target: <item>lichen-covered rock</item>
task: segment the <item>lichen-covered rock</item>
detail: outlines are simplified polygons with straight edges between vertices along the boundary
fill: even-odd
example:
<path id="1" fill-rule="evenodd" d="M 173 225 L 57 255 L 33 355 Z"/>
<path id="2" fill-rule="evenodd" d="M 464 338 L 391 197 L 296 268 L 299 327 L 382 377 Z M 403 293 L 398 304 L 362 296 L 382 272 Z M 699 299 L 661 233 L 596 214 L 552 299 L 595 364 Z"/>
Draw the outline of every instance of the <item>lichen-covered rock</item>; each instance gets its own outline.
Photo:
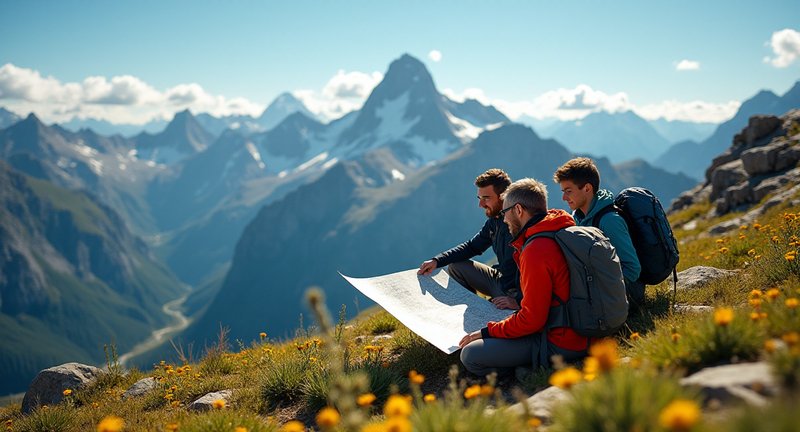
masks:
<path id="1" fill-rule="evenodd" d="M 126 399 L 132 397 L 140 396 L 150 391 L 158 386 L 158 382 L 155 378 L 151 377 L 146 377 L 138 381 L 122 394 L 122 399 Z"/>
<path id="2" fill-rule="evenodd" d="M 728 277 L 737 273 L 737 271 L 720 269 L 714 267 L 704 266 L 695 266 L 678 273 L 678 277 L 677 290 L 689 290 L 704 286 L 718 279 Z"/>
<path id="3" fill-rule="evenodd" d="M 103 372 L 98 367 L 72 362 L 42 370 L 33 380 L 23 399 L 22 406 L 22 412 L 26 414 L 43 405 L 53 405 L 61 402 L 64 396 L 63 392 L 68 389 L 75 391 L 80 389 L 95 381 Z"/>
<path id="4" fill-rule="evenodd" d="M 761 406 L 768 402 L 768 398 L 777 395 L 778 387 L 771 373 L 769 364 L 765 362 L 756 363 L 744 363 L 705 368 L 694 374 L 681 380 L 681 385 L 698 387 L 707 399 L 714 399 L 723 403 L 742 401 L 752 405 Z"/>
<path id="5" fill-rule="evenodd" d="M 209 393 L 196 400 L 189 405 L 187 409 L 194 411 L 207 411 L 214 408 L 214 401 L 221 400 L 225 402 L 226 406 L 230 404 L 231 398 L 233 391 L 231 390 L 221 390 L 221 391 Z"/>

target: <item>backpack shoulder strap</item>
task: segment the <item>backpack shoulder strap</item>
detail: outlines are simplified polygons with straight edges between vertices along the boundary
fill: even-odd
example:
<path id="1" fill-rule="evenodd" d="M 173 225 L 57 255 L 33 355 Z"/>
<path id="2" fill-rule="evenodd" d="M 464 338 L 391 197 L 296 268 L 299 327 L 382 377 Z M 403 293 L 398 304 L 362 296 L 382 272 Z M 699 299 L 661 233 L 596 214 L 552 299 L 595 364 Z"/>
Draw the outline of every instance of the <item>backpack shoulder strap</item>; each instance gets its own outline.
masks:
<path id="1" fill-rule="evenodd" d="M 541 237 L 545 237 L 553 239 L 555 239 L 555 236 L 556 232 L 554 231 L 544 231 L 535 234 L 530 237 L 526 239 L 520 251 L 520 253 L 525 249 L 530 242 L 536 238 Z"/>
<path id="2" fill-rule="evenodd" d="M 592 222 L 592 226 L 599 229 L 599 225 L 602 217 L 611 212 L 616 212 L 614 213 L 620 214 L 620 209 L 614 204 L 607 206 L 597 212 L 593 217 Z"/>

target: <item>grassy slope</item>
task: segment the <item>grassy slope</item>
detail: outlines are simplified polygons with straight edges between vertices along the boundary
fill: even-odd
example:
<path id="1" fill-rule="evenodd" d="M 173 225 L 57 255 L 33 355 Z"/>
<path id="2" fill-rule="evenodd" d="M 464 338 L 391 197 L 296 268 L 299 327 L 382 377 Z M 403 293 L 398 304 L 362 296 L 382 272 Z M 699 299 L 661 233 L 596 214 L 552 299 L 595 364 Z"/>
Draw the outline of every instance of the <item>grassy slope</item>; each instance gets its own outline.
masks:
<path id="1" fill-rule="evenodd" d="M 779 354 L 769 353 L 769 342 L 795 334 L 800 330 L 799 310 L 789 308 L 785 299 L 797 297 L 800 289 L 800 267 L 785 254 L 798 248 L 800 232 L 799 208 L 780 206 L 771 210 L 758 223 L 719 237 L 698 236 L 699 232 L 722 219 L 703 222 L 689 232 L 679 227 L 708 210 L 708 205 L 699 205 L 672 216 L 682 253 L 679 270 L 699 264 L 742 271 L 737 277 L 720 280 L 696 290 L 678 292 L 677 302 L 715 307 L 734 306 L 734 321 L 725 327 L 716 323 L 711 313 L 670 313 L 671 281 L 649 288 L 646 311 L 634 317 L 616 339 L 621 352 L 634 358 L 634 363 L 652 365 L 652 376 L 637 379 L 643 369 L 632 369 L 616 378 L 616 387 L 628 385 L 638 389 L 652 387 L 677 397 L 681 392 L 673 378 L 708 365 L 763 358 L 784 367 L 777 369 L 784 385 L 800 375 L 800 360 L 776 360 Z M 249 430 L 274 430 L 293 417 L 313 426 L 315 413 L 328 402 L 339 403 L 348 395 L 330 396 L 338 375 L 332 340 L 301 331 L 296 339 L 286 341 L 266 340 L 236 347 L 223 340 L 201 360 L 188 359 L 188 366 L 162 365 L 148 371 L 107 378 L 92 387 L 77 393 L 70 405 L 57 413 L 72 425 L 65 430 L 91 429 L 106 414 L 124 417 L 128 430 L 154 430 L 176 422 L 184 430 L 200 430 L 215 422 L 229 424 L 216 430 L 230 430 L 233 424 L 247 425 Z M 430 393 L 443 402 L 439 405 L 420 403 L 411 419 L 419 430 L 428 430 L 461 423 L 468 430 L 515 430 L 521 426 L 512 419 L 469 417 L 483 407 L 474 400 L 463 406 L 460 398 L 444 400 L 448 385 L 448 368 L 459 361 L 456 356 L 446 356 L 416 336 L 380 309 L 364 312 L 350 323 L 337 325 L 331 334 L 343 344 L 347 372 L 364 371 L 370 382 L 369 389 L 379 398 L 373 405 L 380 406 L 394 389 L 419 395 Z M 231 407 L 208 414 L 192 414 L 184 408 L 200 395 L 225 388 L 237 389 Z M 155 376 L 162 380 L 160 389 L 133 401 L 121 402 L 118 395 L 142 376 Z M 56 421 L 39 413 L 23 419 L 16 404 L 0 410 L 0 419 L 11 419 L 13 425 L 23 431 L 34 421 Z M 750 424 L 755 418 L 784 423 L 788 410 L 779 404 L 773 413 L 749 411 L 727 427 Z M 588 400 L 591 408 L 579 417 L 591 421 L 603 404 L 593 399 L 609 393 L 607 388 L 589 398 L 592 383 L 586 383 L 576 400 Z M 544 387 L 551 370 L 535 374 L 520 386 L 529 394 Z M 492 403 L 501 404 L 510 399 L 510 388 L 520 384 L 508 379 L 498 384 L 503 394 Z M 407 374 L 412 369 L 428 376 L 421 387 L 408 381 Z M 751 291 L 757 290 L 765 303 L 754 309 Z M 708 420 L 700 429 L 715 430 L 723 420 Z M 659 414 L 651 409 L 637 414 L 643 418 Z M 754 311 L 768 314 L 755 320 L 749 319 Z M 373 337 L 391 333 L 392 337 L 373 341 Z M 379 415 L 379 408 L 364 412 Z M 775 299 L 767 300 L 773 287 Z M 255 339 L 261 329 L 253 329 Z"/>

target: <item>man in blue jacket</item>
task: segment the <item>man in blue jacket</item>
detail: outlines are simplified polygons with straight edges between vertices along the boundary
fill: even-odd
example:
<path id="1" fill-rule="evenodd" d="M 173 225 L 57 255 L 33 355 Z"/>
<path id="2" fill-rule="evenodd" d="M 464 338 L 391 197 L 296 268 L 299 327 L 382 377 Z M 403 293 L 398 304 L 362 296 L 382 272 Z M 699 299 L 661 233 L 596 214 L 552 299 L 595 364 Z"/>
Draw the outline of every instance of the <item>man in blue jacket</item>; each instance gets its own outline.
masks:
<path id="1" fill-rule="evenodd" d="M 512 238 L 508 227 L 500 214 L 503 209 L 503 202 L 500 196 L 511 183 L 510 177 L 502 170 L 496 168 L 488 170 L 476 178 L 475 183 L 480 207 L 484 209 L 487 219 L 482 229 L 471 239 L 435 256 L 421 264 L 417 274 L 427 275 L 437 268 L 447 266 L 447 272 L 455 280 L 473 292 L 479 292 L 490 297 L 493 304 L 499 309 L 519 310 L 522 296 L 519 286 L 518 268 L 513 258 L 513 250 L 510 244 Z M 499 262 L 494 267 L 470 259 L 483 253 L 491 246 Z"/>
<path id="2" fill-rule="evenodd" d="M 573 211 L 573 217 L 578 226 L 597 226 L 602 230 L 616 250 L 620 260 L 628 296 L 632 308 L 636 308 L 644 304 L 644 284 L 638 281 L 641 267 L 625 221 L 622 217 L 614 211 L 606 211 L 601 214 L 599 222 L 593 219 L 605 208 L 614 204 L 614 195 L 606 189 L 599 189 L 600 181 L 600 173 L 591 158 L 579 157 L 571 160 L 562 165 L 554 174 L 554 181 L 559 184 L 563 194 L 562 198 Z"/>

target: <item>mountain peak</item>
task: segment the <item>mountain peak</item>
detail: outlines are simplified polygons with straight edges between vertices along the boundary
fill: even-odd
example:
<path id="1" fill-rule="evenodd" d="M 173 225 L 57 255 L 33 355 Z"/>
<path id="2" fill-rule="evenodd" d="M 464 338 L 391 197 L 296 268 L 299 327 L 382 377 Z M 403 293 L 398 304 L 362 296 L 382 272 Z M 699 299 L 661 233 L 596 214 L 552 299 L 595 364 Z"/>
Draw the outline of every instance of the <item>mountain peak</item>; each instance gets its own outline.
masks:
<path id="1" fill-rule="evenodd" d="M 429 87 L 435 91 L 435 87 L 432 76 L 422 62 L 409 54 L 403 54 L 401 57 L 391 63 L 382 83 L 381 84 L 389 83 L 391 88 L 400 88 L 405 89 L 416 86 L 424 86 Z"/>
<path id="2" fill-rule="evenodd" d="M 274 99 L 258 118 L 257 122 L 267 130 L 271 129 L 277 125 L 287 117 L 294 113 L 299 112 L 311 119 L 317 120 L 317 116 L 310 112 L 303 102 L 298 99 L 292 94 L 288 92 L 284 92 Z"/>

